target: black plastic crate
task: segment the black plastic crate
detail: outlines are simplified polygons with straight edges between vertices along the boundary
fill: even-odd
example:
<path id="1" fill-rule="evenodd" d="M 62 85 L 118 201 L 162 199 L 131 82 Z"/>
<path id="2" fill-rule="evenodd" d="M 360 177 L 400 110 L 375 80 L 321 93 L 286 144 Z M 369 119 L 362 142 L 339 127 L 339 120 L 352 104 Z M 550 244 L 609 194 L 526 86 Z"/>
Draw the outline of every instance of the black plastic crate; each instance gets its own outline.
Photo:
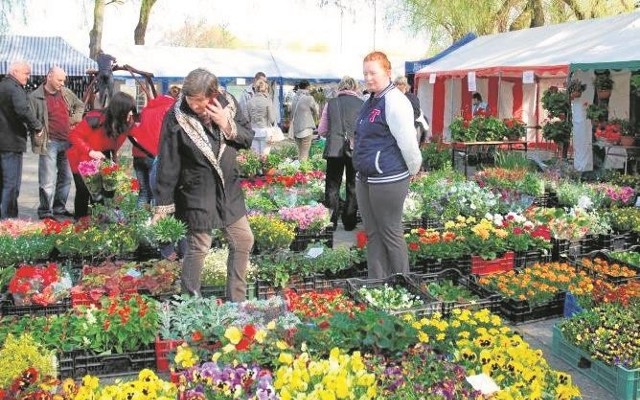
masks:
<path id="1" fill-rule="evenodd" d="M 60 360 L 64 360 L 64 365 L 60 362 L 59 375 L 60 378 L 69 378 L 79 379 L 88 374 L 100 377 L 116 377 L 136 373 L 145 368 L 155 368 L 156 364 L 156 357 L 154 345 L 148 345 L 143 349 L 133 352 L 118 354 L 102 354 L 98 355 L 90 352 L 78 351 L 61 354 Z"/>
<path id="2" fill-rule="evenodd" d="M 350 278 L 366 278 L 368 273 L 366 260 L 361 262 L 353 265 L 349 268 L 338 271 L 334 273 L 327 271 L 324 272 L 321 277 L 322 279 L 331 280 L 344 280 Z"/>
<path id="3" fill-rule="evenodd" d="M 526 300 L 503 299 L 500 308 L 500 313 L 507 319 L 514 324 L 529 322 L 553 318 L 563 315 L 564 309 L 564 303 L 566 292 L 560 292 L 555 295 L 554 298 L 543 304 L 532 305 Z"/>
<path id="4" fill-rule="evenodd" d="M 590 276 L 596 279 L 601 279 L 613 284 L 619 285 L 620 284 L 624 284 L 632 280 L 640 279 L 640 267 L 628 264 L 612 257 L 608 250 L 598 250 L 587 254 L 575 261 L 576 267 L 586 272 Z M 628 277 L 619 276 L 619 277 L 604 274 L 584 265 L 584 257 L 592 261 L 598 258 L 603 260 L 610 264 L 617 264 L 622 267 L 626 267 L 635 272 L 635 275 Z"/>
<path id="5" fill-rule="evenodd" d="M 315 290 L 316 288 L 316 276 L 309 276 L 311 277 L 297 278 L 291 278 L 284 288 L 275 287 L 269 282 L 262 280 L 256 280 L 256 298 L 260 300 L 267 299 L 278 295 L 285 289 L 294 290 L 299 293 L 303 293 Z"/>
<path id="6" fill-rule="evenodd" d="M 439 230 L 444 228 L 443 222 L 439 219 L 429 218 L 423 215 L 422 220 L 422 227 L 426 229 L 432 229 Z"/>
<path id="7" fill-rule="evenodd" d="M 409 233 L 411 230 L 421 228 L 423 227 L 423 222 L 421 217 L 420 219 L 416 219 L 411 221 L 403 221 L 403 227 L 404 233 Z"/>
<path id="8" fill-rule="evenodd" d="M 61 302 L 49 305 L 49 306 L 30 305 L 18 306 L 14 305 L 13 299 L 11 294 L 8 294 L 2 301 L 0 308 L 0 315 L 5 316 L 21 316 L 26 315 L 39 316 L 43 316 L 63 314 L 71 308 L 71 302 L 70 298 L 63 299 Z"/>
<path id="9" fill-rule="evenodd" d="M 447 280 L 451 281 L 457 286 L 464 287 L 480 299 L 468 302 L 456 301 L 449 301 L 439 300 L 442 304 L 442 311 L 443 316 L 449 316 L 454 309 L 461 309 L 478 310 L 486 308 L 493 312 L 497 312 L 500 308 L 502 297 L 501 295 L 488 291 L 477 283 L 474 276 L 463 276 L 457 269 L 447 269 L 438 273 L 430 274 L 416 275 L 414 279 L 421 289 L 427 292 L 428 295 L 433 295 L 426 289 L 421 286 L 434 282 L 441 282 Z"/>
<path id="10" fill-rule="evenodd" d="M 636 233 L 629 231 L 627 232 L 615 232 L 608 234 L 599 236 L 598 241 L 600 249 L 607 250 L 625 250 L 637 244 L 638 237 Z"/>
<path id="11" fill-rule="evenodd" d="M 461 274 L 466 275 L 470 274 L 471 270 L 471 258 L 468 256 L 464 256 L 459 258 L 448 258 L 442 259 L 431 257 L 424 258 L 418 261 L 413 265 L 409 266 L 412 273 L 423 274 L 431 274 L 440 272 L 447 269 L 457 269 Z"/>
<path id="12" fill-rule="evenodd" d="M 528 250 L 530 251 L 515 252 L 514 267 L 518 269 L 530 266 L 536 263 L 545 263 L 551 261 L 551 252 L 543 250 Z"/>
<path id="13" fill-rule="evenodd" d="M 329 226 L 324 228 L 321 232 L 317 233 L 310 233 L 303 231 L 298 231 L 293 241 L 290 246 L 290 250 L 298 252 L 305 251 L 308 245 L 312 243 L 320 242 L 325 244 L 328 248 L 333 248 L 333 238 L 334 230 L 333 226 Z"/>
<path id="14" fill-rule="evenodd" d="M 441 304 L 420 289 L 410 275 L 396 274 L 384 279 L 365 279 L 353 278 L 347 280 L 347 291 L 353 299 L 360 303 L 367 304 L 366 300 L 359 294 L 358 290 L 364 286 L 374 288 L 381 287 L 385 285 L 394 286 L 400 286 L 405 288 L 412 294 L 421 299 L 423 303 L 421 306 L 398 310 L 383 310 L 392 315 L 400 315 L 410 313 L 419 316 L 428 316 L 441 311 Z"/>

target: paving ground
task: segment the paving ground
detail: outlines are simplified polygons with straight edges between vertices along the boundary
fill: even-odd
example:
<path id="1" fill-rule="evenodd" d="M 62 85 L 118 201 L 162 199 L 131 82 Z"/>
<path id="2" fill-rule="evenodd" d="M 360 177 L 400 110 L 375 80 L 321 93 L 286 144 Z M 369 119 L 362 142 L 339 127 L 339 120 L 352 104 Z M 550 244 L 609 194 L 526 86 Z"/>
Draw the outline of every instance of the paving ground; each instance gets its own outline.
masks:
<path id="1" fill-rule="evenodd" d="M 612 395 L 587 377 L 578 372 L 577 366 L 572 366 L 551 355 L 552 333 L 552 327 L 560 319 L 553 319 L 514 326 L 514 329 L 521 333 L 531 346 L 542 350 L 547 360 L 553 368 L 568 372 L 572 375 L 574 382 L 580 387 L 584 400 L 604 400 L 615 399 Z M 38 195 L 37 170 L 37 156 L 28 151 L 24 158 L 22 187 L 19 199 L 19 214 L 21 218 L 37 219 Z M 355 243 L 355 233 L 361 226 L 353 231 L 347 233 L 339 223 L 334 238 L 334 245 L 349 246 Z M 73 203 L 74 191 L 73 188 L 66 208 L 73 211 Z"/>

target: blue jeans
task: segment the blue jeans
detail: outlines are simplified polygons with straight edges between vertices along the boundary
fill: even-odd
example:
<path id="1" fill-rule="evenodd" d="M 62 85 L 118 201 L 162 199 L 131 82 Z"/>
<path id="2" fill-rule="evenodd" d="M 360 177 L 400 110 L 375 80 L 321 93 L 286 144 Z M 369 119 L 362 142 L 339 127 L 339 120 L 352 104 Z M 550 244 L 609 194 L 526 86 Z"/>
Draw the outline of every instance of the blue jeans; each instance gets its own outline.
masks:
<path id="1" fill-rule="evenodd" d="M 139 186 L 139 193 L 137 203 L 138 205 L 151 204 L 153 198 L 153 194 L 150 183 L 150 173 L 153 162 L 153 158 L 147 157 L 134 157 L 133 164 L 136 176 Z"/>
<path id="2" fill-rule="evenodd" d="M 23 156 L 23 152 L 10 152 L 0 151 L 0 219 L 18 218 L 18 199 L 21 183 L 22 176 Z"/>
<path id="3" fill-rule="evenodd" d="M 40 204 L 37 211 L 38 217 L 54 214 L 63 214 L 66 210 L 66 205 L 71 187 L 72 175 L 67 156 L 67 151 L 70 145 L 67 141 L 53 140 L 49 140 L 47 144 L 47 154 L 41 154 L 39 157 L 39 167 L 38 172 Z"/>

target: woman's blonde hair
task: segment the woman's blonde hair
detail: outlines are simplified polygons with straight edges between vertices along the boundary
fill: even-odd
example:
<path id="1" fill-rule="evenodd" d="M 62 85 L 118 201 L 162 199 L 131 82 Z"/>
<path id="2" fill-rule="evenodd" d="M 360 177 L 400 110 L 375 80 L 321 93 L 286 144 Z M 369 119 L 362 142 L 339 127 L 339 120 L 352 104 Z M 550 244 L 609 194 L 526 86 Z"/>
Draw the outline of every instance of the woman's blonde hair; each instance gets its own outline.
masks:
<path id="1" fill-rule="evenodd" d="M 267 93 L 269 89 L 269 85 L 266 80 L 260 79 L 254 83 L 254 90 L 259 93 Z"/>
<path id="2" fill-rule="evenodd" d="M 357 84 L 354 78 L 345 75 L 339 83 L 337 87 L 338 91 L 347 90 L 353 91 L 357 90 Z"/>

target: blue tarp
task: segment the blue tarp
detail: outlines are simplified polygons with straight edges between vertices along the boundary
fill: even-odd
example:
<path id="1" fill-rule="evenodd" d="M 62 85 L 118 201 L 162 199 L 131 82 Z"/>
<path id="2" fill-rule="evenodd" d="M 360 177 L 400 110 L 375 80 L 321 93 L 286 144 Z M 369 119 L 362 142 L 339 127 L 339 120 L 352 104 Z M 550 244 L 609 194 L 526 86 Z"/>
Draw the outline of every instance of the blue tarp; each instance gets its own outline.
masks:
<path id="1" fill-rule="evenodd" d="M 7 74 L 9 67 L 13 61 L 24 60 L 30 63 L 32 68 L 32 75 L 37 76 L 41 76 L 46 75 L 51 66 L 58 66 L 64 69 L 68 76 L 85 76 L 88 69 L 97 69 L 97 65 L 94 60 L 89 58 L 74 48 L 61 37 L 22 36 L 18 35 L 0 35 L 0 75 Z"/>
<path id="2" fill-rule="evenodd" d="M 476 39 L 476 35 L 472 33 L 468 33 L 467 35 L 455 42 L 449 47 L 435 56 L 429 58 L 416 61 L 405 61 L 405 75 L 414 74 L 421 69 L 430 64 L 444 57 L 450 53 L 470 42 L 475 39 Z"/>

